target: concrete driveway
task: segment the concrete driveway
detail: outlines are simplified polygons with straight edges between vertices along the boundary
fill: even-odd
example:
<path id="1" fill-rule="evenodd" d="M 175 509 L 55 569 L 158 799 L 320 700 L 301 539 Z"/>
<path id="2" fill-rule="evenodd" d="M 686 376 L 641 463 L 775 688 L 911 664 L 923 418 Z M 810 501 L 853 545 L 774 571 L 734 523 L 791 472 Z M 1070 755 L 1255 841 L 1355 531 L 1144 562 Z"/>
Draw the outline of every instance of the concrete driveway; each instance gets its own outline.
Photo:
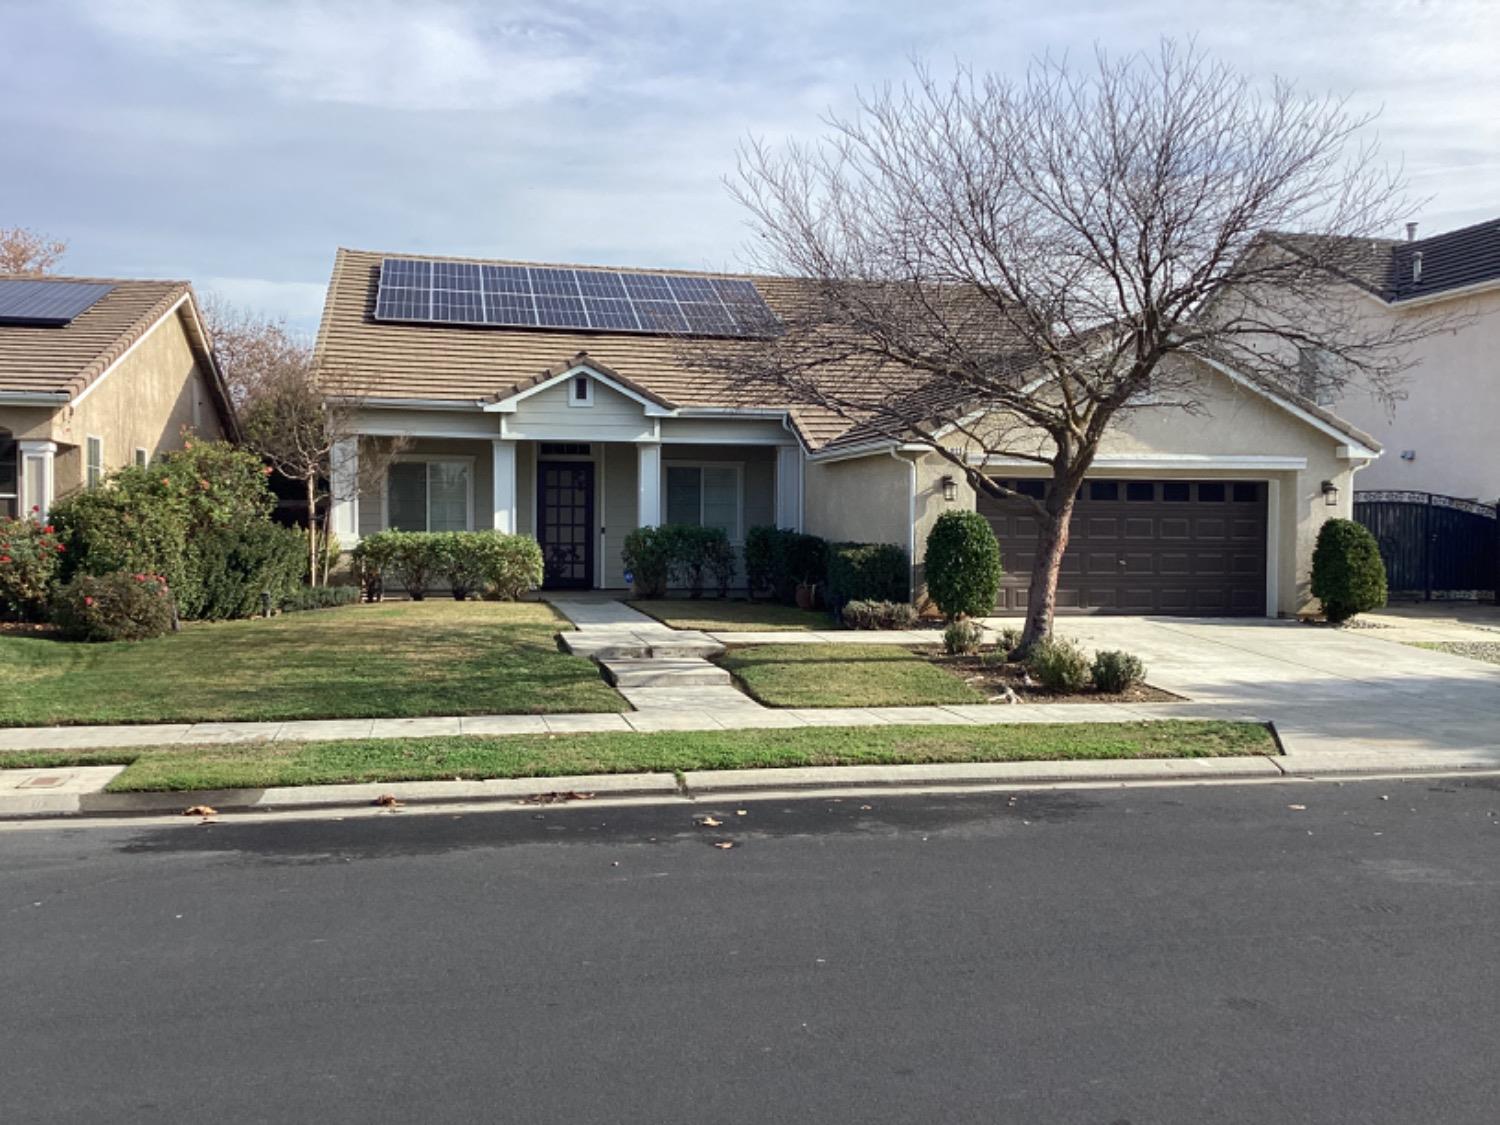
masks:
<path id="1" fill-rule="evenodd" d="M 1271 620 L 1095 617 L 1059 619 L 1058 631 L 1092 649 L 1125 649 L 1146 661 L 1149 682 L 1198 702 L 1232 705 L 1273 721 L 1289 752 L 1452 752 L 1454 765 L 1500 765 L 1500 666 L 1398 643 L 1399 630 L 1343 629 Z"/>

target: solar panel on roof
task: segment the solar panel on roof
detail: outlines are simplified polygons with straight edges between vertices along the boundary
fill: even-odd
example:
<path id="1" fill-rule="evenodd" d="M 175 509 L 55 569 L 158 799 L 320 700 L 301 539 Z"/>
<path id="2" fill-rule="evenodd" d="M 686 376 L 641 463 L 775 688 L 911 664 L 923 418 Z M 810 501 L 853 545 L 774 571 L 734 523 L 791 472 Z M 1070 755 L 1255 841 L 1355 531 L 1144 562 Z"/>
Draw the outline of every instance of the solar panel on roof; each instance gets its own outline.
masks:
<path id="1" fill-rule="evenodd" d="M 779 325 L 752 282 L 742 279 L 428 260 L 389 258 L 382 262 L 375 312 L 377 320 L 620 332 L 681 333 L 711 336 L 752 336 L 773 334 Z"/>
<path id="2" fill-rule="evenodd" d="M 0 279 L 0 324 L 56 327 L 66 325 L 101 299 L 115 287 L 106 283 L 13 279 Z"/>

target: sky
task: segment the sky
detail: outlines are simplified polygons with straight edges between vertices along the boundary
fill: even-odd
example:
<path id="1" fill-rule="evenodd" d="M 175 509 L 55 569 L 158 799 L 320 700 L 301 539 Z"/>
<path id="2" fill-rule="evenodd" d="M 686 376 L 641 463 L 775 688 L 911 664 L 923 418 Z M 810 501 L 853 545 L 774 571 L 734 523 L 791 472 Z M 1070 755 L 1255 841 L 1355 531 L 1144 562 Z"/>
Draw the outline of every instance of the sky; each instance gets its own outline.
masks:
<path id="1" fill-rule="evenodd" d="M 1500 216 L 1500 0 L 903 0 L 692 0 L 654 3 L 608 0 L 0 0 L 0 227 L 24 225 L 68 240 L 62 272 L 78 275 L 183 278 L 235 305 L 315 332 L 336 247 L 626 266 L 732 269 L 745 264 L 745 216 L 724 185 L 744 139 L 810 139 L 825 133 L 824 115 L 850 109 L 857 90 L 909 77 L 912 58 L 1018 76 L 1035 55 L 1152 49 L 1163 35 L 1188 36 L 1259 83 L 1282 77 L 1311 92 L 1347 94 L 1355 110 L 1380 112 L 1372 131 L 1386 156 L 1403 164 L 1425 235 Z"/>

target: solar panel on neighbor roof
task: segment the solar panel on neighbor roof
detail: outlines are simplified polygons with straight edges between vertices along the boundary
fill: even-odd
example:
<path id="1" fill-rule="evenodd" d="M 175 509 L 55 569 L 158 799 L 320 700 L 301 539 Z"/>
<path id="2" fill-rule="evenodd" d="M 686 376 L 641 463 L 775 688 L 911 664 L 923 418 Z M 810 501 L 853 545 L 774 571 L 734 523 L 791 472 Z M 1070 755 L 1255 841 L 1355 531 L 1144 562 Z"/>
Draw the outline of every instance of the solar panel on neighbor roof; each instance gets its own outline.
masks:
<path id="1" fill-rule="evenodd" d="M 64 326 L 84 312 L 114 288 L 111 284 L 103 283 L 17 279 L 0 279 L 0 324 L 43 326 Z"/>
<path id="2" fill-rule="evenodd" d="M 472 263 L 389 258 L 382 262 L 375 312 L 376 320 L 473 325 L 728 336 L 760 336 L 774 333 L 778 323 L 752 282 L 742 279 Z"/>

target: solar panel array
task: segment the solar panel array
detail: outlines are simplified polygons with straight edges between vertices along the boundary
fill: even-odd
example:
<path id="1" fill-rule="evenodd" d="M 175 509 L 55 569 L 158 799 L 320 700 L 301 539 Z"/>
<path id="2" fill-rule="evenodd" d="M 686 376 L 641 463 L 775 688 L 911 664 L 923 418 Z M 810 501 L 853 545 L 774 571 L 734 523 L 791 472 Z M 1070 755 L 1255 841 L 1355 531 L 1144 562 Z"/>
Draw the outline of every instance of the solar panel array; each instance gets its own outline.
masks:
<path id="1" fill-rule="evenodd" d="M 56 327 L 66 325 L 112 290 L 114 286 L 106 283 L 13 279 L 0 279 L 0 324 Z"/>
<path id="2" fill-rule="evenodd" d="M 778 322 L 751 281 L 741 279 L 396 258 L 383 259 L 375 312 L 377 320 L 485 326 L 739 337 L 774 335 Z"/>

